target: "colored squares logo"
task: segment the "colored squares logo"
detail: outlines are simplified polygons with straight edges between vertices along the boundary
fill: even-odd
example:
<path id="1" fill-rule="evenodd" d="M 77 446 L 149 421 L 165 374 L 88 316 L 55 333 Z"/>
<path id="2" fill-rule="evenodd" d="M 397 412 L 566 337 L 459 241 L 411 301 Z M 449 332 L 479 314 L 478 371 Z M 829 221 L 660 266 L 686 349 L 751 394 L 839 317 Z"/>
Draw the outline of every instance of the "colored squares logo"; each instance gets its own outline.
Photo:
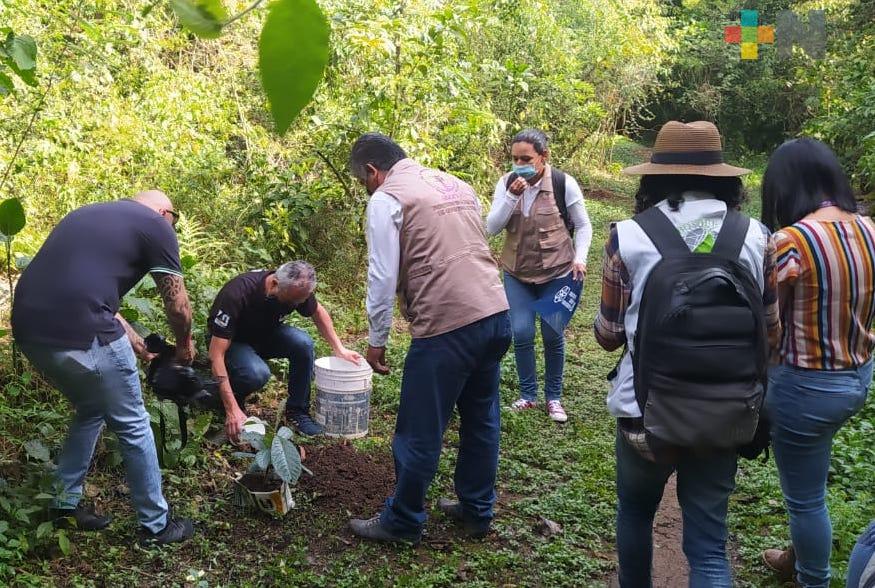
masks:
<path id="1" fill-rule="evenodd" d="M 758 10 L 741 10 L 741 25 L 726 26 L 724 30 L 724 42 L 732 44 L 740 44 L 741 60 L 758 60 L 758 44 L 773 44 L 775 39 L 774 27 L 769 25 L 759 25 Z"/>

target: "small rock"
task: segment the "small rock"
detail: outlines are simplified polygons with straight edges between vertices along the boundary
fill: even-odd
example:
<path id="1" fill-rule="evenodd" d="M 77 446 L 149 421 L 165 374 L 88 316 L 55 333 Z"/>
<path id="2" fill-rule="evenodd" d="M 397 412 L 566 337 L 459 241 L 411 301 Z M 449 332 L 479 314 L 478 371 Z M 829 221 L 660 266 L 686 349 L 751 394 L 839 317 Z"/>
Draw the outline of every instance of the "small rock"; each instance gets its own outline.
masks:
<path id="1" fill-rule="evenodd" d="M 551 537 L 562 532 L 562 526 L 551 520 L 544 517 L 540 517 L 540 521 L 537 527 L 538 532 L 546 537 Z"/>

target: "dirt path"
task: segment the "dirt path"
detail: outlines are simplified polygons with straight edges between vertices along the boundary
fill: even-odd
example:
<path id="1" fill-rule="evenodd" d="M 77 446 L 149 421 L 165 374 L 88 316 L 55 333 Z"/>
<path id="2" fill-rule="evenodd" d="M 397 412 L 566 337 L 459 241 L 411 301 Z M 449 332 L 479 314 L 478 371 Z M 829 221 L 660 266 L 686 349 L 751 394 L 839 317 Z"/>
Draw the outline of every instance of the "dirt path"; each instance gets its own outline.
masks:
<path id="1" fill-rule="evenodd" d="M 653 560 L 653 588 L 675 588 L 687 585 L 688 577 L 688 565 L 682 550 L 682 517 L 676 494 L 676 477 L 672 475 L 665 487 L 664 495 L 654 521 L 653 542 L 654 555 Z M 608 585 L 612 588 L 619 587 L 616 574 Z"/>

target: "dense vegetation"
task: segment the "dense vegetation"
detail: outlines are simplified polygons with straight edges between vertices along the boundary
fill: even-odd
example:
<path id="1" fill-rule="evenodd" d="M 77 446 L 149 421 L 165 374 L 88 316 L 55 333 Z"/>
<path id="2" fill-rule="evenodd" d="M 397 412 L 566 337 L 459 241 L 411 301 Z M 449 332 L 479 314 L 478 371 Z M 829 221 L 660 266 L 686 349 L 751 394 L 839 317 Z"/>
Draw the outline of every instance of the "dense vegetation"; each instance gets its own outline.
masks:
<path id="1" fill-rule="evenodd" d="M 645 151 L 617 133 L 644 143 L 667 118 L 715 120 L 724 132 L 728 149 L 758 171 L 748 182 L 754 209 L 765 154 L 786 138 L 805 132 L 830 142 L 841 156 L 862 197 L 875 190 L 875 1 L 749 2 L 770 23 L 780 9 L 826 8 L 829 37 L 825 59 L 815 60 L 798 49 L 788 60 L 762 46 L 758 62 L 740 62 L 737 47 L 723 43 L 722 27 L 737 22 L 737 3 L 699 1 L 324 0 L 319 3 L 332 29 L 328 65 L 313 100 L 280 136 L 259 79 L 257 39 L 267 11 L 262 5 L 225 27 L 218 39 L 201 38 L 184 28 L 165 2 L 90 0 L 10 0 L 0 5 L 0 26 L 34 39 L 37 52 L 33 70 L 0 53 L 0 94 L 15 90 L 0 101 L 0 200 L 15 196 L 23 203 L 28 222 L 11 247 L 21 268 L 62 215 L 85 203 L 120 198 L 153 186 L 165 190 L 183 213 L 179 236 L 196 315 L 196 336 L 201 344 L 206 312 L 217 288 L 234 272 L 294 258 L 310 259 L 320 272 L 320 296 L 352 343 L 363 346 L 365 246 L 361 225 L 367 195 L 346 172 L 347 149 L 361 132 L 377 129 L 392 135 L 419 161 L 457 174 L 475 186 L 486 204 L 496 178 L 507 165 L 507 137 L 522 126 L 541 126 L 552 136 L 553 159 L 591 189 L 588 206 L 596 228 L 585 302 L 571 326 L 566 390 L 572 422 L 565 428 L 550 427 L 537 415 L 505 416 L 500 483 L 503 504 L 496 541 L 471 544 L 447 537 L 446 528 L 435 521 L 437 541 L 423 553 L 352 544 L 341 531 L 347 512 L 309 512 L 305 495 L 299 530 L 294 513 L 283 522 L 245 519 L 227 501 L 230 452 L 205 443 L 210 414 L 196 416 L 192 444 L 164 460 L 167 493 L 177 509 L 197 519 L 201 531 L 195 544 L 156 557 L 129 548 L 135 523 L 125 500 L 119 454 L 109 434 L 100 445 L 88 496 L 121 515 L 111 535 L 96 537 L 66 534 L 39 523 L 47 499 L 49 462 L 61 443 L 68 414 L 66 402 L 26 366 L 14 371 L 8 338 L 0 350 L 0 582 L 213 585 L 280 582 L 292 585 L 472 584 L 599 585 L 609 573 L 613 540 L 612 423 L 603 406 L 604 376 L 615 358 L 599 351 L 589 331 L 598 293 L 600 247 L 609 221 L 629 215 L 633 185 L 617 176 L 619 165 L 640 160 Z M 837 439 L 830 497 L 836 528 L 837 583 L 855 535 L 875 510 L 875 451 L 871 448 L 874 401 Z M 773 463 L 745 463 L 731 511 L 736 567 L 743 584 L 766 585 L 757 550 L 787 542 L 787 528 Z M 375 386 L 371 436 L 355 446 L 386 459 L 401 374 L 398 370 Z M 165 330 L 151 280 L 147 279 L 125 301 L 125 314 L 149 329 Z M 512 401 L 517 386 L 512 356 L 504 363 L 503 401 Z M 546 539 L 532 529 L 541 515 L 562 524 L 562 534 Z M 393 336 L 390 360 L 400 367 L 407 340 L 401 331 Z M 443 463 L 434 496 L 450 491 L 452 463 Z M 228 14 L 240 14 L 250 3 L 224 0 Z M 261 402 L 269 410 L 281 389 L 276 385 Z"/>

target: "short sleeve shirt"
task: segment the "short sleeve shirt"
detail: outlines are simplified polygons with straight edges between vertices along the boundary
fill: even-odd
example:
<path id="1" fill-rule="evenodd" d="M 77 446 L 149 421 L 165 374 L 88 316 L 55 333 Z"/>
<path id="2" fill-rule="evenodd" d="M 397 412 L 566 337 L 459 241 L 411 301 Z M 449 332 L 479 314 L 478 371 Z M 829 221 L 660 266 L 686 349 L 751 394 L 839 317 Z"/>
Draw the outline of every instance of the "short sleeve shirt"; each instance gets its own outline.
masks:
<path id="1" fill-rule="evenodd" d="M 208 329 L 211 335 L 236 342 L 258 345 L 266 341 L 289 314 L 295 312 L 305 317 L 310 317 L 315 313 L 317 306 L 316 296 L 312 295 L 300 305 L 288 305 L 266 295 L 265 280 L 273 271 L 260 270 L 241 274 L 229 281 L 219 292 L 212 306 L 208 321 Z"/>
<path id="2" fill-rule="evenodd" d="M 17 341 L 36 343 L 62 348 L 88 349 L 96 338 L 102 346 L 124 335 L 124 330 L 115 318 L 123 296 L 148 273 L 167 273 L 181 276 L 178 242 L 171 224 L 153 210 L 131 199 L 84 206 L 66 215 L 52 231 L 41 248 L 22 274 L 15 290 L 15 301 L 12 314 L 13 334 Z"/>

